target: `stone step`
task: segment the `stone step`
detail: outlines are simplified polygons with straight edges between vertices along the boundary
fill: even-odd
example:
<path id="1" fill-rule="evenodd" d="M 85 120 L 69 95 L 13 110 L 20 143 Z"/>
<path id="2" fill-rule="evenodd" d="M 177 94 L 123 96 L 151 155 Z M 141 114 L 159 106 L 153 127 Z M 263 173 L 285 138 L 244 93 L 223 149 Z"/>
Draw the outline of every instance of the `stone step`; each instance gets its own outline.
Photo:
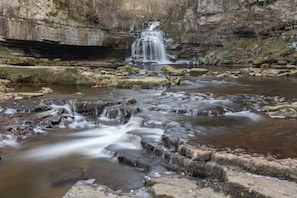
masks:
<path id="1" fill-rule="evenodd" d="M 297 183 L 291 181 L 281 180 L 276 178 L 265 176 L 261 176 L 249 173 L 243 171 L 239 171 L 225 170 L 226 177 L 225 184 L 225 192 L 233 197 L 237 197 L 248 198 L 252 197 L 271 198 L 295 198 L 297 195 Z"/>
<path id="2" fill-rule="evenodd" d="M 151 192 L 153 195 L 153 197 L 162 198 L 162 197 L 175 198 L 193 198 L 197 197 L 202 198 L 224 198 L 229 197 L 224 195 L 224 194 L 219 192 L 215 192 L 212 188 L 206 187 L 199 187 L 196 180 L 192 180 L 184 176 L 172 175 L 163 177 L 155 178 L 151 178 L 145 177 L 145 181 L 148 186 L 150 186 Z"/>
<path id="3" fill-rule="evenodd" d="M 201 162 L 207 164 L 207 162 L 211 162 L 216 164 L 222 167 L 237 167 L 248 172 L 260 175 L 264 175 L 274 177 L 281 179 L 292 180 L 297 182 L 297 159 L 293 159 L 289 158 L 285 159 L 277 159 L 267 156 L 253 156 L 248 154 L 242 153 L 230 153 L 226 151 L 216 151 L 210 148 L 196 148 L 187 144 L 179 145 L 178 152 L 179 154 L 189 159 L 194 162 Z"/>

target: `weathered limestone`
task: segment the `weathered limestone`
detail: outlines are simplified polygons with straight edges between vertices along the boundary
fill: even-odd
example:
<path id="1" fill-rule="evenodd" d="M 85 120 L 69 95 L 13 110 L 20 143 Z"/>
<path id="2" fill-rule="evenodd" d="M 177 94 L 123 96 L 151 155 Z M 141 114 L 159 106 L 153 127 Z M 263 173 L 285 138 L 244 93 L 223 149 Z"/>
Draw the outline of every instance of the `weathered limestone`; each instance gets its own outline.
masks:
<path id="1" fill-rule="evenodd" d="M 98 28 L 92 27 L 94 28 L 89 27 L 73 22 L 73 24 L 59 24 L 51 22 L 45 21 L 36 21 L 33 19 L 13 18 L 15 19 L 5 18 L 0 18 L 0 23 L 7 25 L 3 27 L 0 31 L 1 36 L 6 40 L 10 39 L 17 40 L 21 40 L 36 41 L 66 45 L 94 46 L 104 46 L 104 42 L 107 37 L 106 32 Z"/>
<path id="2" fill-rule="evenodd" d="M 222 192 L 231 197 L 295 197 L 297 188 L 297 174 L 296 159 L 289 159 L 277 160 L 272 158 L 262 157 L 253 157 L 250 155 L 238 153 L 236 154 L 229 153 L 222 151 L 217 151 L 211 148 L 204 147 L 198 148 L 189 145 L 183 144 L 180 145 L 177 153 L 172 153 L 152 145 L 151 147 L 148 145 L 143 144 L 146 151 L 152 154 L 156 153 L 157 156 L 162 156 L 162 162 L 167 166 L 174 170 L 181 171 L 191 176 L 204 179 L 214 180 L 222 182 L 223 187 Z M 165 194 L 166 193 L 170 195 L 171 191 L 175 192 L 175 187 L 179 185 L 172 185 L 170 181 L 174 179 L 174 177 L 168 177 L 163 180 L 167 182 L 160 182 L 156 187 L 152 187 L 152 191 L 161 194 Z M 189 192 L 190 183 L 177 191 Z M 156 182 L 147 179 L 150 186 L 153 186 Z M 210 182 L 209 186 L 214 188 L 214 183 Z M 166 183 L 170 184 L 166 187 Z"/>
<path id="3" fill-rule="evenodd" d="M 118 70 L 114 69 L 110 69 L 102 68 L 97 70 L 93 70 L 86 67 L 85 68 L 79 67 L 38 67 L 29 67 L 7 66 L 2 66 L 0 72 L 0 78 L 11 80 L 12 82 L 23 83 L 41 83 L 48 84 L 77 85 L 83 85 L 97 87 L 108 87 L 144 89 L 149 89 L 159 87 L 167 87 L 171 85 L 171 83 L 169 79 L 162 77 L 155 76 L 151 76 L 150 72 L 144 74 L 145 70 L 134 70 L 140 72 L 140 73 L 132 73 L 137 75 L 137 77 L 131 78 L 128 76 L 132 74 L 126 73 L 127 69 L 119 68 Z M 130 66 L 130 71 L 134 69 Z"/>
<path id="4" fill-rule="evenodd" d="M 10 83 L 10 81 L 6 79 L 1 79 L 0 77 L 0 102 L 4 101 L 12 97 L 12 95 L 7 92 L 9 92 L 12 90 L 8 88 L 7 87 L 6 85 L 9 83 Z"/>
<path id="5" fill-rule="evenodd" d="M 183 0 L 145 0 L 141 1 L 133 0 L 125 0 L 112 2 L 105 0 L 93 0 L 92 2 L 75 0 L 70 2 L 59 0 L 30 0 L 32 1 L 2 0 L 0 6 L 0 37 L 2 41 L 10 39 L 16 40 L 35 41 L 56 44 L 61 44 L 85 46 L 100 46 L 120 48 L 130 48 L 131 39 L 127 33 L 131 29 L 143 30 L 143 24 L 150 19 L 160 19 L 164 30 L 170 34 L 178 45 L 198 46 L 216 45 L 216 46 L 224 44 L 235 37 L 245 38 L 272 35 L 296 28 L 296 2 L 289 0 L 266 1 L 222 0 L 211 1 L 203 0 L 198 1 L 194 0 L 185 1 Z M 185 50 L 192 54 L 197 55 L 190 48 Z M 228 58 L 223 61 L 228 63 Z"/>
<path id="6" fill-rule="evenodd" d="M 105 31 L 95 26 L 89 26 L 86 24 L 70 19 L 68 15 L 57 8 L 53 1 L 37 1 L 35 0 L 27 2 L 12 1 L 4 0 L 0 5 L 0 23 L 2 24 L 0 30 L 0 37 L 5 40 L 11 39 L 14 40 L 24 40 L 46 42 L 58 44 L 89 46 L 87 45 L 102 46 L 107 36 Z"/>
<path id="7" fill-rule="evenodd" d="M 270 177 L 266 177 L 248 173 L 240 171 L 234 171 L 226 170 L 226 190 L 227 194 L 231 194 L 233 198 L 234 197 L 267 197 L 271 198 L 290 197 L 295 197 L 297 193 L 297 183 L 278 179 Z"/>
<path id="8" fill-rule="evenodd" d="M 176 4 L 170 1 L 162 0 L 162 5 L 156 11 L 155 2 L 143 4 L 138 1 L 131 2 L 131 0 L 117 1 L 111 3 L 105 0 L 96 0 L 91 3 L 87 1 L 74 1 L 68 2 L 57 0 L 45 0 L 17 1 L 3 0 L 0 4 L 0 40 L 10 42 L 8 40 L 35 41 L 60 45 L 95 46 L 113 47 L 125 49 L 130 47 L 132 40 L 128 33 L 129 29 L 137 22 L 138 26 L 143 23 L 143 16 L 152 16 L 152 12 L 156 15 L 168 16 L 166 8 Z M 135 20 L 136 17 L 140 20 Z"/>
<path id="9" fill-rule="evenodd" d="M 113 191 L 105 186 L 98 185 L 94 184 L 95 180 L 96 179 L 88 179 L 90 180 L 85 180 L 79 181 L 62 197 L 65 198 L 80 198 L 84 197 L 85 198 L 120 198 L 118 197 L 127 198 L 137 198 L 137 196 L 126 194 L 116 193 L 118 192 Z"/>
<path id="10" fill-rule="evenodd" d="M 152 193 L 154 197 L 163 198 L 161 197 L 179 198 L 183 197 L 184 198 L 191 198 L 195 197 L 204 198 L 221 198 L 228 197 L 221 193 L 216 192 L 211 188 L 199 188 L 196 183 L 198 182 L 182 176 L 172 175 L 171 176 L 167 176 L 158 178 L 150 178 L 146 177 L 145 180 L 147 184 L 147 185 L 151 187 L 150 190 Z"/>
<path id="11" fill-rule="evenodd" d="M 278 178 L 292 180 L 297 181 L 297 165 L 295 164 L 297 159 L 290 159 L 291 163 L 287 163 L 281 160 L 271 160 L 271 161 L 266 158 L 262 157 L 253 157 L 249 155 L 246 154 L 236 155 L 225 152 L 216 152 L 214 153 L 213 153 L 211 161 L 212 161 L 224 166 L 233 166 L 238 167 L 249 172 L 261 175 L 267 175 Z"/>
<path id="12" fill-rule="evenodd" d="M 193 68 L 189 69 L 185 68 L 175 68 L 169 65 L 164 65 L 161 70 L 164 74 L 172 76 L 183 76 L 188 75 L 195 76 L 199 76 L 207 73 L 209 71 L 205 68 Z"/>
<path id="13" fill-rule="evenodd" d="M 297 71 L 295 68 L 295 66 L 291 68 L 287 69 L 284 69 L 283 67 L 280 69 L 271 68 L 264 66 L 264 68 L 254 68 L 250 67 L 236 70 L 231 71 L 227 71 L 222 73 L 215 72 L 216 77 L 221 78 L 227 77 L 228 78 L 238 78 L 243 76 L 260 77 L 296 77 L 297 75 Z"/>
<path id="14" fill-rule="evenodd" d="M 125 193 L 120 190 L 115 191 L 103 185 L 99 185 L 95 184 L 96 179 L 90 179 L 86 180 L 81 180 L 76 183 L 63 197 L 64 198 L 83 198 L 81 197 L 88 198 L 152 198 L 152 196 L 148 193 L 147 189 L 143 188 L 132 190 L 128 193 Z"/>
<path id="15" fill-rule="evenodd" d="M 48 87 L 42 87 L 40 91 L 36 92 L 20 92 L 12 93 L 13 98 L 16 100 L 24 99 L 28 99 L 30 98 L 44 96 L 42 95 L 48 94 L 53 92 L 53 90 Z"/>
<path id="16" fill-rule="evenodd" d="M 261 175 L 268 175 L 274 177 L 291 180 L 297 181 L 297 166 L 296 159 L 282 159 L 284 160 L 269 159 L 265 157 L 254 157 L 250 155 L 246 154 L 237 154 L 237 155 L 223 151 L 216 151 L 213 149 L 205 147 L 206 148 L 196 148 L 185 144 L 179 145 L 178 152 L 180 154 L 195 161 L 208 162 L 214 162 L 219 165 L 224 166 L 229 166 L 238 167 L 243 170 L 253 173 Z"/>
<path id="17" fill-rule="evenodd" d="M 156 178 L 152 178 L 147 176 L 144 178 L 146 186 L 152 194 L 153 197 L 164 197 L 177 198 L 181 197 L 190 198 L 196 197 L 207 198 L 240 197 L 247 198 L 256 197 L 271 198 L 286 197 L 291 198 L 295 197 L 297 192 L 296 174 L 296 160 L 292 159 L 279 160 L 269 159 L 262 157 L 253 157 L 241 154 L 234 154 L 223 152 L 219 152 L 205 147 L 201 148 L 197 148 L 186 145 L 181 145 L 177 153 L 172 153 L 153 146 L 151 148 L 147 145 L 145 149 L 152 154 L 156 152 L 158 156 L 162 155 L 164 164 L 182 173 L 179 175 L 169 175 Z M 75 194 L 82 193 L 87 196 L 98 189 L 100 187 L 91 187 L 82 185 L 78 188 L 76 184 L 66 195 L 74 197 Z M 278 178 L 284 178 L 282 174 L 289 176 L 286 181 Z M 191 178 L 185 176 L 191 173 L 197 173 Z M 101 192 L 106 192 L 106 188 L 101 187 Z M 127 195 L 118 194 L 119 197 L 126 197 Z M 106 194 L 101 196 L 106 197 Z M 108 195 L 113 197 L 113 194 Z M 220 171 L 213 171 L 216 169 Z"/>
<path id="18" fill-rule="evenodd" d="M 266 106 L 264 107 L 264 111 L 272 118 L 297 118 L 297 102 L 295 102 L 293 103 L 281 104 L 273 106 Z"/>

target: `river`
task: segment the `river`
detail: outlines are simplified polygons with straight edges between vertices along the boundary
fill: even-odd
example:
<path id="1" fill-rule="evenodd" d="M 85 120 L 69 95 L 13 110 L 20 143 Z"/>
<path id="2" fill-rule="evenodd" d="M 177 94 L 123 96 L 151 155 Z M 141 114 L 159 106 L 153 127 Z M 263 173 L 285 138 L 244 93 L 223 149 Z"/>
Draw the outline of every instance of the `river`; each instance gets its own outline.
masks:
<path id="1" fill-rule="evenodd" d="M 202 77 L 194 80 L 190 79 L 182 82 L 180 86 L 175 86 L 169 89 L 139 90 L 95 89 L 84 87 L 76 87 L 50 86 L 55 92 L 46 96 L 66 100 L 93 100 L 114 101 L 124 98 L 135 98 L 141 111 L 126 124 L 119 124 L 102 116 L 98 117 L 86 116 L 75 114 L 75 122 L 68 127 L 62 126 L 46 131 L 41 134 L 24 141 L 11 143 L 11 147 L 2 145 L 2 159 L 0 163 L 0 198 L 14 198 L 18 197 L 39 198 L 62 197 L 77 179 L 92 178 L 97 179 L 97 183 L 107 185 L 113 189 L 128 192 L 143 186 L 143 177 L 148 173 L 144 170 L 117 163 L 116 154 L 118 150 L 128 150 L 128 152 L 141 154 L 140 138 L 155 142 L 160 142 L 162 133 L 177 134 L 190 144 L 195 145 L 205 144 L 220 149 L 229 148 L 233 149 L 240 148 L 250 153 L 269 154 L 279 158 L 297 157 L 296 149 L 297 129 L 296 120 L 284 119 L 272 119 L 259 110 L 258 101 L 264 97 L 284 97 L 288 100 L 297 101 L 297 80 L 293 78 L 244 78 L 229 80 Z M 18 86 L 15 91 L 37 91 L 42 86 Z M 3 106 L 3 113 L 7 109 Z"/>

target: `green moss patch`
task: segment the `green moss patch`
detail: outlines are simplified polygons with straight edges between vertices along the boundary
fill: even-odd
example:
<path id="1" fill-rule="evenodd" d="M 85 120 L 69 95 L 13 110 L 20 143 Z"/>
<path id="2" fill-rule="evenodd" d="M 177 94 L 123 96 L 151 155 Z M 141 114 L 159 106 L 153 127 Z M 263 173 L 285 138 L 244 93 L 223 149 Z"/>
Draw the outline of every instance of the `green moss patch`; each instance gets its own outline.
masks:
<path id="1" fill-rule="evenodd" d="M 199 76 L 207 73 L 209 71 L 205 68 L 190 68 L 192 69 L 184 68 L 175 68 L 169 65 L 164 65 L 161 70 L 163 73 L 172 76 L 183 76 L 188 75 L 195 76 Z"/>
<path id="2" fill-rule="evenodd" d="M 259 41 L 252 38 L 238 41 L 234 41 L 226 44 L 222 47 L 214 50 L 210 50 L 207 54 L 199 59 L 202 64 L 211 65 L 238 65 L 259 67 L 263 64 L 277 64 L 282 63 L 279 65 L 291 64 L 295 65 L 297 62 L 296 60 L 297 52 L 295 49 L 288 47 L 289 44 L 293 42 L 291 38 L 276 37 L 273 37 L 265 39 Z"/>
<path id="3" fill-rule="evenodd" d="M 1 67 L 0 78 L 11 80 L 12 82 L 23 83 L 29 83 L 48 84 L 52 84 L 75 85 L 92 85 L 96 81 L 83 75 L 81 70 L 73 68 L 31 68 L 25 67 L 27 68 L 17 67 Z"/>

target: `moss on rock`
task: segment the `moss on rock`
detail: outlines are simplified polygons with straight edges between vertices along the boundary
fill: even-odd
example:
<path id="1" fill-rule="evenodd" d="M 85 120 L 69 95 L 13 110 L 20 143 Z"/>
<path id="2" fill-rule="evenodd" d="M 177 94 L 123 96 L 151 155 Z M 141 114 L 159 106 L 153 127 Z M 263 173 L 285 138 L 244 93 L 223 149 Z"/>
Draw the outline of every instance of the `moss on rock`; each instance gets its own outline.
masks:
<path id="1" fill-rule="evenodd" d="M 258 41 L 257 39 L 253 38 L 241 40 L 225 43 L 225 45 L 221 47 L 209 50 L 204 56 L 199 58 L 199 62 L 202 64 L 211 65 L 239 65 L 259 67 L 263 64 L 271 64 L 278 63 L 279 65 L 292 64 L 294 65 L 297 64 L 297 52 L 293 47 L 289 47 L 292 42 L 291 38 L 281 37 L 272 37 Z"/>
<path id="2" fill-rule="evenodd" d="M 135 75 L 146 75 L 151 76 L 156 74 L 152 71 L 144 69 L 140 69 L 136 67 L 134 67 L 130 65 L 124 65 L 126 66 L 121 66 L 117 68 L 117 72 L 122 73 L 120 74 Z"/>
<path id="3" fill-rule="evenodd" d="M 159 87 L 167 87 L 171 85 L 171 83 L 168 79 L 164 78 L 154 77 L 149 77 L 145 78 L 127 79 L 119 79 L 117 85 L 115 85 L 119 88 L 135 88 L 135 86 L 136 86 L 143 89 L 149 89 Z"/>
<path id="4" fill-rule="evenodd" d="M 169 65 L 164 65 L 161 70 L 163 73 L 172 76 L 183 76 L 188 75 L 195 76 L 199 76 L 207 73 L 209 71 L 205 68 L 193 68 L 189 69 L 185 68 L 175 68 Z"/>
<path id="5" fill-rule="evenodd" d="M 190 75 L 193 76 L 199 76 L 207 73 L 208 71 L 208 69 L 204 68 L 191 68 L 189 71 Z"/>
<path id="6" fill-rule="evenodd" d="M 11 65 L 28 66 L 34 66 L 39 64 L 39 61 L 37 59 L 30 57 L 13 57 L 8 56 L 3 62 L 5 64 Z"/>
<path id="7" fill-rule="evenodd" d="M 6 87 L 5 87 L 4 83 L 0 82 L 0 93 L 5 91 Z"/>
<path id="8" fill-rule="evenodd" d="M 164 74 L 167 74 L 173 76 L 183 76 L 187 74 L 187 69 L 183 68 L 175 68 L 169 65 L 164 65 L 161 70 Z"/>

